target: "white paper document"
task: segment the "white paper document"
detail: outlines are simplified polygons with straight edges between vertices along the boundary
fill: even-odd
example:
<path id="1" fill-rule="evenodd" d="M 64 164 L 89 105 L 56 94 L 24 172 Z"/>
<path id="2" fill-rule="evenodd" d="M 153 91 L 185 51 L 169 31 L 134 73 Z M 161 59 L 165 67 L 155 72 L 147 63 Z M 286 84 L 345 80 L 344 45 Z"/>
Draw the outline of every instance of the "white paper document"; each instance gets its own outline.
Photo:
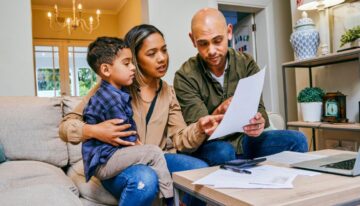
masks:
<path id="1" fill-rule="evenodd" d="M 293 188 L 292 181 L 296 178 L 297 174 L 292 172 L 288 172 L 287 168 L 276 167 L 274 166 L 263 165 L 249 169 L 252 173 L 250 174 L 238 173 L 226 170 L 220 169 L 192 183 L 194 184 L 205 185 L 210 185 L 216 188 L 270 188 L 274 189 L 281 188 Z"/>
<path id="2" fill-rule="evenodd" d="M 294 164 L 299 162 L 312 160 L 327 157 L 322 155 L 317 155 L 313 154 L 303 153 L 288 151 L 285 151 L 272 155 L 266 157 L 268 161 L 276 162 L 285 164 L 289 165 Z"/>
<path id="3" fill-rule="evenodd" d="M 246 78 L 240 79 L 239 81 L 232 100 L 227 110 L 224 115 L 223 119 L 212 135 L 210 136 L 208 140 L 219 138 L 224 136 L 230 134 L 237 132 L 243 132 L 243 127 L 249 124 L 250 119 L 254 117 L 257 112 L 263 86 L 264 82 L 266 68 L 264 68 L 255 74 Z"/>

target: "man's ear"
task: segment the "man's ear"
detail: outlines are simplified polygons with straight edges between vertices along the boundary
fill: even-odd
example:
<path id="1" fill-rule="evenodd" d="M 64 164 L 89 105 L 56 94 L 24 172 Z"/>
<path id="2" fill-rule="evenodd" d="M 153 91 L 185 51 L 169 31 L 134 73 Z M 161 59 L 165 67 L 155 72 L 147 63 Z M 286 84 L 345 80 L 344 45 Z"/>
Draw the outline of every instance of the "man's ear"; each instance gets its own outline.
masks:
<path id="1" fill-rule="evenodd" d="M 231 40 L 233 35 L 233 31 L 232 33 L 233 28 L 232 24 L 228 24 L 227 27 L 227 32 L 228 40 Z"/>
<path id="2" fill-rule="evenodd" d="M 107 77 L 109 77 L 111 74 L 111 69 L 109 64 L 106 64 L 104 63 L 100 65 L 99 71 L 100 71 L 99 73 L 104 76 Z"/>
<path id="3" fill-rule="evenodd" d="M 189 36 L 192 42 L 194 47 L 196 48 L 196 46 L 194 38 L 191 32 L 190 31 Z"/>

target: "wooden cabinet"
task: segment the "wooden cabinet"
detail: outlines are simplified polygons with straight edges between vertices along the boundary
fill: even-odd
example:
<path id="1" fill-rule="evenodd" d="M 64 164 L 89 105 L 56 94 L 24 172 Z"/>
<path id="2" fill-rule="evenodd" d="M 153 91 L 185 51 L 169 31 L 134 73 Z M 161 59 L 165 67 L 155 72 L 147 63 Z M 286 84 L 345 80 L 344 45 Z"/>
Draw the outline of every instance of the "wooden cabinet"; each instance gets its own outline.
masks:
<path id="1" fill-rule="evenodd" d="M 284 92 L 285 120 L 287 127 L 304 128 L 311 128 L 312 132 L 312 144 L 315 151 L 317 143 L 321 146 L 321 149 L 330 148 L 337 148 L 356 151 L 360 143 L 360 138 L 352 138 L 347 134 L 356 132 L 360 134 L 360 123 L 348 123 L 334 124 L 323 122 L 311 122 L 293 121 L 289 121 L 288 116 L 288 100 L 286 80 L 286 71 L 290 69 L 304 68 L 308 69 L 309 86 L 312 87 L 313 86 L 312 71 L 318 67 L 352 61 L 357 61 L 360 71 L 360 49 L 355 49 L 336 53 L 309 59 L 284 63 L 282 66 L 283 86 Z M 331 137 L 327 138 L 325 134 L 329 132 L 336 132 L 339 134 L 337 138 Z M 316 143 L 315 133 L 322 137 Z"/>

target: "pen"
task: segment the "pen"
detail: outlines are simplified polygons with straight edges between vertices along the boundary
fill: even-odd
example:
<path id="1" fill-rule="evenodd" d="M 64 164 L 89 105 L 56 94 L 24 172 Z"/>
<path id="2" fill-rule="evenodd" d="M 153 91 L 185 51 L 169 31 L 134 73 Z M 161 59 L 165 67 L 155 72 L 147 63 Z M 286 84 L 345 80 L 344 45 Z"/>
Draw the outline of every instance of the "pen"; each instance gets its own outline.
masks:
<path id="1" fill-rule="evenodd" d="M 220 168 L 227 170 L 233 171 L 234 172 L 247 174 L 251 174 L 251 171 L 245 169 L 241 169 L 233 166 L 225 165 L 220 165 Z"/>

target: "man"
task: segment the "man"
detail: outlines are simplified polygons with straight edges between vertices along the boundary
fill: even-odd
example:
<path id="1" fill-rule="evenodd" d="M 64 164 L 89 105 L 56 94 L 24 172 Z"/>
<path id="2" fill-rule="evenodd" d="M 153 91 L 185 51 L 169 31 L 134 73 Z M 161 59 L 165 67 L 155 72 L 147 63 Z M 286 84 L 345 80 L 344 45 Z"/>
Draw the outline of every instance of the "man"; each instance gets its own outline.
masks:
<path id="1" fill-rule="evenodd" d="M 181 106 L 185 121 L 189 124 L 195 122 L 201 117 L 210 114 L 224 114 L 230 103 L 239 79 L 250 76 L 258 72 L 259 68 L 253 59 L 248 54 L 236 52 L 233 48 L 228 48 L 228 42 L 232 37 L 232 25 L 227 25 L 224 16 L 216 9 L 207 8 L 199 10 L 193 17 L 191 24 L 191 32 L 189 35 L 194 46 L 198 51 L 198 55 L 187 60 L 176 73 L 174 81 L 174 86 L 177 97 Z M 268 131 L 264 132 L 264 129 L 270 125 L 262 99 L 258 107 L 258 113 L 249 122 L 244 128 L 244 133 L 237 133 L 221 138 L 221 140 L 205 142 L 193 155 L 203 159 L 211 165 L 220 164 L 235 158 L 235 153 L 240 154 L 247 158 L 253 158 L 272 154 L 287 150 L 291 151 L 306 152 L 308 149 L 306 139 L 302 133 L 295 131 Z M 230 142 L 236 149 L 236 151 L 230 147 Z"/>

